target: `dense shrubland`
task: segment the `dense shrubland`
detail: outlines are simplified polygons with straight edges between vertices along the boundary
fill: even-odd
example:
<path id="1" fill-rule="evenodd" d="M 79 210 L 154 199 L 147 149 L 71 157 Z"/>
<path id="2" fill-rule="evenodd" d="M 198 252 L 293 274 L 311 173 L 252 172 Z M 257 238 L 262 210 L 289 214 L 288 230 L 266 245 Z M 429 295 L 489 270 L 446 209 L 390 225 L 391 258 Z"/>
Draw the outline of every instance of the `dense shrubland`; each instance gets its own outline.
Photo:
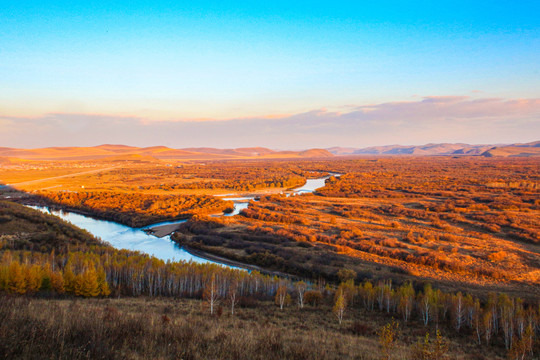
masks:
<path id="1" fill-rule="evenodd" d="M 467 284 L 508 291 L 524 291 L 531 296 L 539 297 L 540 258 L 535 247 L 540 238 L 539 160 L 533 159 L 407 158 L 381 158 L 375 161 L 364 159 L 298 163 L 300 167 L 345 173 L 340 177 L 330 177 L 326 186 L 313 195 L 290 197 L 275 195 L 262 197 L 233 219 L 219 219 L 223 226 L 207 229 L 199 220 L 197 228 L 190 229 L 190 223 L 185 224 L 174 237 L 183 244 L 247 262 L 315 278 L 321 276 L 333 280 L 339 268 L 346 264 L 364 277 L 390 277 L 403 280 L 418 277 L 460 286 Z"/>
<path id="2" fill-rule="evenodd" d="M 349 161 L 347 173 L 340 177 L 329 179 L 326 186 L 318 191 L 319 195 L 330 197 L 389 200 L 398 199 L 396 203 L 407 201 L 420 210 L 415 212 L 408 209 L 403 209 L 393 215 L 435 220 L 439 218 L 467 224 L 495 234 L 501 233 L 514 239 L 538 243 L 540 239 L 540 224 L 538 220 L 540 185 L 539 160 L 534 158 L 516 159 L 487 159 L 467 158 L 463 159 L 443 158 L 439 159 L 427 158 L 396 159 L 390 158 L 371 162 L 357 160 Z M 417 200 L 422 204 L 414 204 Z"/>
<path id="3" fill-rule="evenodd" d="M 232 210 L 232 203 L 204 194 L 205 191 L 233 191 L 246 192 L 250 191 L 294 188 L 303 185 L 307 177 L 324 176 L 326 172 L 306 170 L 292 162 L 276 161 L 261 162 L 212 162 L 201 164 L 171 166 L 170 164 L 132 164 L 102 172 L 71 178 L 58 191 L 57 186 L 48 187 L 44 190 L 33 190 L 34 197 L 26 202 L 35 204 L 41 197 L 41 203 L 57 206 L 135 227 L 145 226 L 157 222 L 176 219 L 186 219 L 195 214 L 213 214 Z"/>
<path id="4" fill-rule="evenodd" d="M 180 219 L 186 219 L 196 214 L 207 214 L 218 213 L 230 210 L 234 204 L 215 197 L 202 195 L 157 195 L 137 193 L 103 192 L 40 192 L 39 195 L 46 203 L 81 212 L 134 227 L 140 227 L 162 221 Z"/>
<path id="5" fill-rule="evenodd" d="M 377 205 L 355 206 L 341 204 L 337 201 L 322 202 L 316 197 L 288 198 L 272 196 L 254 203 L 238 217 L 231 219 L 194 219 L 182 225 L 173 238 L 183 245 L 214 253 L 240 261 L 313 278 L 321 276 L 332 280 L 344 264 L 353 268 L 363 277 L 390 277 L 398 279 L 417 277 L 451 283 L 464 283 L 493 286 L 508 290 L 507 285 L 524 289 L 538 297 L 538 288 L 534 286 L 536 270 L 539 266 L 537 256 L 526 248 L 516 246 L 513 241 L 477 231 L 463 231 L 463 227 L 437 218 L 424 219 L 413 212 L 424 214 L 424 210 L 410 209 L 406 218 L 396 218 L 395 214 L 403 209 Z M 376 267 L 382 265 L 391 272 L 377 271 Z"/>
<path id="6" fill-rule="evenodd" d="M 86 179 L 85 184 L 94 184 L 101 187 L 120 187 L 129 188 L 136 191 L 151 192 L 172 192 L 184 190 L 223 190 L 244 192 L 265 189 L 298 187 L 304 184 L 306 178 L 323 176 L 327 173 L 323 171 L 312 171 L 306 166 L 289 161 L 266 160 L 268 161 L 210 161 L 203 164 L 183 164 L 175 166 L 154 165 L 141 168 L 137 167 L 117 169 L 104 173 L 93 175 Z"/>

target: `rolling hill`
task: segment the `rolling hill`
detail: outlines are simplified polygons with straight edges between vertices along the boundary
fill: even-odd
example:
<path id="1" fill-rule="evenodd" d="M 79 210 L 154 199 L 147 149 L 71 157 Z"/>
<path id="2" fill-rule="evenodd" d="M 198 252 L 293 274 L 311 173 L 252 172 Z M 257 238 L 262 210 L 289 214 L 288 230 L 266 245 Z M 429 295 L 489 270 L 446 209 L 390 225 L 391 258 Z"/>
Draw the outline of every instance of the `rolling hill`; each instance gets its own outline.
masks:
<path id="1" fill-rule="evenodd" d="M 91 147 L 53 147 L 33 149 L 0 148 L 0 158 L 11 159 L 63 161 L 78 160 L 108 160 L 112 161 L 131 160 L 157 161 L 162 160 L 208 160 L 231 159 L 268 158 L 303 158 L 330 157 L 334 155 L 323 149 L 313 149 L 301 151 L 276 151 L 260 147 L 228 149 L 206 148 L 195 148 L 175 149 L 164 146 L 140 147 L 107 144 Z"/>
<path id="2" fill-rule="evenodd" d="M 540 156 L 540 140 L 529 143 L 521 143 L 502 145 L 497 144 L 485 145 L 474 145 L 459 143 L 455 144 L 447 143 L 433 143 L 422 145 L 396 145 L 376 146 L 363 148 L 341 147 L 333 147 L 325 149 L 310 149 L 299 151 L 285 151 L 273 150 L 262 147 L 252 147 L 228 149 L 224 149 L 205 147 L 176 149 L 163 146 L 141 147 L 107 144 L 90 147 L 54 147 L 31 149 L 27 149 L 0 147 L 0 162 L 4 163 L 16 161 L 31 160 L 67 161 L 74 160 L 135 161 L 184 160 L 256 159 L 305 158 L 326 158 L 334 156 L 363 155 L 378 155 L 443 156 L 473 156 L 496 157 L 519 157 Z"/>
<path id="3" fill-rule="evenodd" d="M 481 155 L 487 157 L 523 157 L 540 156 L 540 141 L 533 142 L 524 144 L 515 144 L 508 146 L 504 146 L 494 147 L 482 153 Z"/>
<path id="4" fill-rule="evenodd" d="M 402 146 L 404 145 L 394 145 L 378 146 L 363 148 L 351 148 L 335 147 L 326 149 L 335 155 L 403 155 L 426 156 L 441 156 L 443 155 L 450 156 L 537 156 L 540 152 L 540 141 L 530 143 L 506 145 L 474 145 L 459 143 L 455 144 L 447 143 L 437 143 L 433 144 Z"/>

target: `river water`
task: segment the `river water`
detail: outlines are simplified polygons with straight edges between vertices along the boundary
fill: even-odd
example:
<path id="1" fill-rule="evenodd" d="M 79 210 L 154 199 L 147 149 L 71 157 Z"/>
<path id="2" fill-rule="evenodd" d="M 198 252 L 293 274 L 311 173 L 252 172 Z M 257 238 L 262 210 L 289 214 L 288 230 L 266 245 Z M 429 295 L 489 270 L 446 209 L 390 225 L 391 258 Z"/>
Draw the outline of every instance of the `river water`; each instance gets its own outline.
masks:
<path id="1" fill-rule="evenodd" d="M 191 254 L 174 242 L 167 236 L 159 238 L 144 231 L 146 229 L 161 225 L 184 223 L 187 220 L 164 222 L 141 228 L 134 228 L 110 221 L 96 219 L 76 213 L 64 211 L 57 211 L 44 207 L 31 206 L 31 207 L 57 216 L 87 231 L 118 249 L 124 249 L 143 252 L 163 260 L 180 261 L 192 261 L 200 263 L 214 263 L 212 261 L 201 258 Z M 308 180 L 305 185 L 293 190 L 292 195 L 314 192 L 317 189 L 324 187 L 327 177 Z M 234 211 L 223 216 L 233 216 L 239 214 L 241 210 L 247 208 L 252 197 L 244 197 L 238 198 L 224 197 L 223 200 L 230 200 L 234 202 Z"/>

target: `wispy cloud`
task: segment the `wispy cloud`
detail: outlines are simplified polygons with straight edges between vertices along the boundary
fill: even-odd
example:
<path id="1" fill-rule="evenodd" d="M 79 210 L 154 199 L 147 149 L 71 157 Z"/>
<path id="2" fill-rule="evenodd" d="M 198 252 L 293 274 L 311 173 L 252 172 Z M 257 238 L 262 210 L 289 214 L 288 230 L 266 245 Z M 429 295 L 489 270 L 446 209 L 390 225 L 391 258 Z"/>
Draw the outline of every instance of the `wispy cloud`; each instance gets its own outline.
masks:
<path id="1" fill-rule="evenodd" d="M 380 103 L 350 107 L 351 111 L 340 112 L 321 109 L 290 115 L 271 115 L 263 117 L 243 118 L 224 120 L 202 120 L 154 121 L 148 118 L 99 115 L 54 113 L 35 118 L 0 116 L 0 146 L 23 147 L 94 145 L 105 143 L 119 143 L 144 146 L 153 145 L 165 145 L 179 148 L 197 146 L 232 147 L 260 145 L 275 148 L 290 148 L 326 147 L 336 145 L 357 147 L 395 143 L 405 144 L 435 142 L 454 142 L 487 143 L 537 140 L 540 129 L 540 99 L 510 99 L 488 98 L 475 99 L 463 96 L 427 96 L 418 101 Z"/>

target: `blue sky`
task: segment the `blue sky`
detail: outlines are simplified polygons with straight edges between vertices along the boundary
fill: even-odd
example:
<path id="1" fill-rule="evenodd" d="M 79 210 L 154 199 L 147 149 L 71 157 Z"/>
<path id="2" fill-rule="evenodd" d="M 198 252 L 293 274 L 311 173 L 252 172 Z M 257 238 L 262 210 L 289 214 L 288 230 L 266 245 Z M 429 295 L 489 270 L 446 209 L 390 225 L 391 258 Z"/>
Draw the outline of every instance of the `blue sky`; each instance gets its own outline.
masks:
<path id="1" fill-rule="evenodd" d="M 0 141 L 7 141 L 9 146 L 28 146 L 35 139 L 16 139 L 7 132 L 31 130 L 33 121 L 44 126 L 56 117 L 60 127 L 83 118 L 132 119 L 134 125 L 163 122 L 228 121 L 247 119 L 255 123 L 262 120 L 273 131 L 273 118 L 289 119 L 319 111 L 342 114 L 352 113 L 359 107 L 396 103 L 421 103 L 426 97 L 441 96 L 468 97 L 472 99 L 498 99 L 505 104 L 525 98 L 527 108 L 518 115 L 503 115 L 517 127 L 512 132 L 497 114 L 484 115 L 475 110 L 467 118 L 471 128 L 463 127 L 463 119 L 452 116 L 461 132 L 469 132 L 467 136 L 449 135 L 447 141 L 485 141 L 483 134 L 470 134 L 478 123 L 492 117 L 499 128 L 491 137 L 507 142 L 528 140 L 538 127 L 540 88 L 540 6 L 539 1 L 381 1 L 315 2 L 290 1 L 248 2 L 196 1 L 118 1 L 114 2 L 0 1 Z M 298 145 L 308 147 L 326 144 L 356 146 L 385 144 L 387 137 L 374 129 L 384 125 L 384 119 L 372 126 L 360 120 L 354 131 L 377 134 L 358 143 L 358 137 L 340 132 L 342 116 L 332 116 L 319 139 L 315 134 Z M 68 145 L 69 141 L 51 135 L 38 141 L 42 145 Z M 237 139 L 233 137 L 230 145 L 259 145 L 265 138 Z M 434 128 L 432 133 L 410 140 L 426 142 L 446 138 Z M 267 146 L 291 148 L 295 138 L 284 136 L 282 140 L 275 140 Z M 202 142 L 185 146 L 209 146 L 218 139 L 191 136 L 187 140 Z M 133 134 L 131 141 L 135 146 L 144 143 L 142 126 L 140 135 Z M 301 128 L 291 125 L 282 131 L 301 136 Z M 92 144 L 102 143 L 99 134 L 93 134 Z M 416 125 L 404 120 L 413 129 Z M 528 131 L 521 128 L 525 121 Z M 163 142 L 175 142 L 164 137 Z"/>

